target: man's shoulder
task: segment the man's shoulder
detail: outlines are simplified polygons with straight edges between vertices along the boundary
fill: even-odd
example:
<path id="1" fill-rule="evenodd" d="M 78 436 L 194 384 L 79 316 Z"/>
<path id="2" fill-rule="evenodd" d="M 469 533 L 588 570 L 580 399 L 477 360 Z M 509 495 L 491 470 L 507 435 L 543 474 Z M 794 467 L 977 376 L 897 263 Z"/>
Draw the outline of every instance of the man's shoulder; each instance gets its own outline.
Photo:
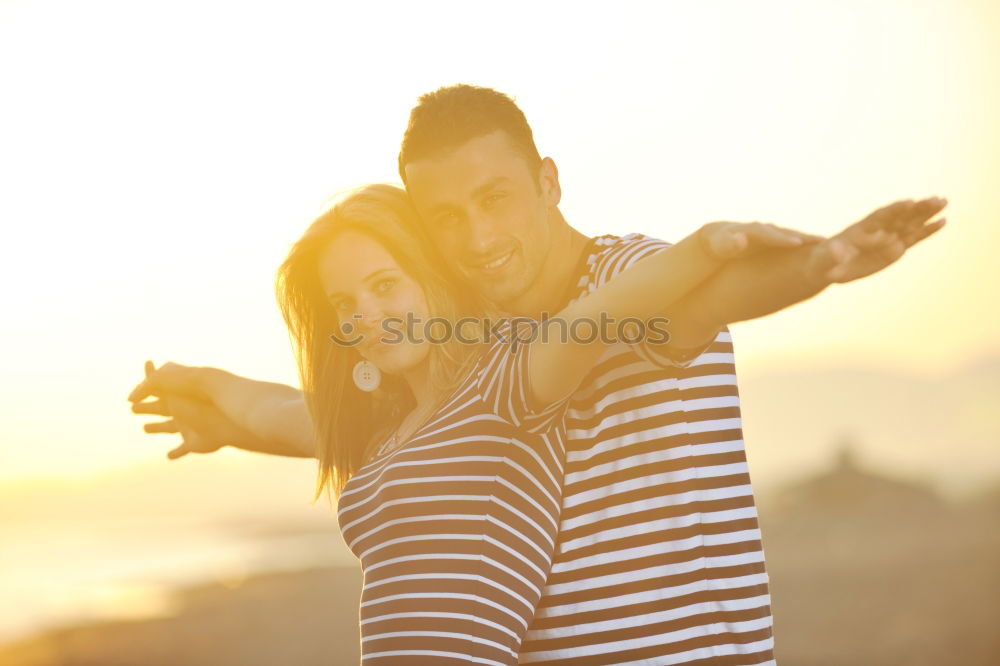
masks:
<path id="1" fill-rule="evenodd" d="M 669 242 L 640 233 L 635 232 L 619 236 L 611 234 L 599 236 L 594 239 L 594 244 L 588 271 L 590 278 L 599 284 L 633 264 L 637 260 L 670 246 Z"/>

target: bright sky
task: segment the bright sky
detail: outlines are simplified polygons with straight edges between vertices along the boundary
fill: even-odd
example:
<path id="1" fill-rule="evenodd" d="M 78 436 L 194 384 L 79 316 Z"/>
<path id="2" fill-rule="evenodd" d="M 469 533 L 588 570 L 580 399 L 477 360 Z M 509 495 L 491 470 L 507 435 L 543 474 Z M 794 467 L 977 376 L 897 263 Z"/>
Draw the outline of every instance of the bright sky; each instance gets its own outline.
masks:
<path id="1" fill-rule="evenodd" d="M 1000 5 L 991 1 L 604 3 L 410 3 L 172 2 L 0 2 L 0 193 L 3 352 L 0 358 L 0 481 L 54 474 L 76 476 L 162 457 L 168 443 L 148 441 L 124 397 L 141 378 L 143 359 L 221 366 L 251 377 L 296 382 L 290 346 L 274 300 L 273 276 L 286 251 L 330 194 L 370 181 L 396 181 L 395 158 L 409 110 L 420 93 L 457 81 L 491 86 L 515 96 L 530 120 L 541 152 L 557 160 L 568 221 L 589 234 L 640 231 L 675 241 L 711 219 L 761 220 L 829 235 L 896 198 L 948 196 L 948 227 L 882 274 L 829 291 L 776 317 L 733 326 L 741 372 L 844 361 L 932 371 L 999 349 L 1000 319 L 995 312 L 1000 263 L 993 256 L 1000 234 Z"/>

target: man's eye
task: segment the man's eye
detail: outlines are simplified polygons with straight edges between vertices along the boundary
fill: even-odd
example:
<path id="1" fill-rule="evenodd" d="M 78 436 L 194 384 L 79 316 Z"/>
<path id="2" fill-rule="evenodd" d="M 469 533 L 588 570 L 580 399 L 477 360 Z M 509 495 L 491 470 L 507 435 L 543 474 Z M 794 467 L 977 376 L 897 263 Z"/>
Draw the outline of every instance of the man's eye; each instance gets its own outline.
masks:
<path id="1" fill-rule="evenodd" d="M 334 310 L 339 313 L 346 313 L 350 309 L 348 301 L 344 300 L 340 300 L 333 304 Z"/>
<path id="2" fill-rule="evenodd" d="M 506 196 L 502 193 L 495 193 L 485 197 L 484 204 L 486 208 L 491 208 L 494 206 Z"/>
<path id="3" fill-rule="evenodd" d="M 450 227 L 455 225 L 458 221 L 458 216 L 453 213 L 448 213 L 442 215 L 437 218 L 437 223 L 439 226 Z"/>

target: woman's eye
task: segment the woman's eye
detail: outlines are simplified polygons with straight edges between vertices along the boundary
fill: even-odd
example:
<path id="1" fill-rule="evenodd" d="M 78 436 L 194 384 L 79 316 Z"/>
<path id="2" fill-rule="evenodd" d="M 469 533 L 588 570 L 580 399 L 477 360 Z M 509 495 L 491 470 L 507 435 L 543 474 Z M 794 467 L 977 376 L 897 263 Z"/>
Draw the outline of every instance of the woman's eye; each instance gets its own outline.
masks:
<path id="1" fill-rule="evenodd" d="M 450 227 L 455 225 L 458 221 L 458 216 L 453 213 L 447 213 L 437 218 L 438 225 L 445 227 Z"/>
<path id="2" fill-rule="evenodd" d="M 383 294 L 390 290 L 395 284 L 395 279 L 386 279 L 382 280 L 377 284 L 376 289 L 378 293 Z"/>

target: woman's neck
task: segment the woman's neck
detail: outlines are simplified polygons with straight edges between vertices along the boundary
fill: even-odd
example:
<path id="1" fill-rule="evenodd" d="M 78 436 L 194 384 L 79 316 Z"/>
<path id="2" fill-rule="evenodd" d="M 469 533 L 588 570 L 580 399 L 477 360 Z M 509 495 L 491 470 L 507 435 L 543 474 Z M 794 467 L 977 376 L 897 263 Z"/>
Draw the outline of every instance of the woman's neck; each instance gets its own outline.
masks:
<path id="1" fill-rule="evenodd" d="M 406 370 L 401 374 L 408 385 L 415 400 L 415 410 L 420 410 L 428 408 L 434 401 L 435 397 L 430 375 L 430 366 L 429 359 L 426 358 L 411 369 Z"/>

